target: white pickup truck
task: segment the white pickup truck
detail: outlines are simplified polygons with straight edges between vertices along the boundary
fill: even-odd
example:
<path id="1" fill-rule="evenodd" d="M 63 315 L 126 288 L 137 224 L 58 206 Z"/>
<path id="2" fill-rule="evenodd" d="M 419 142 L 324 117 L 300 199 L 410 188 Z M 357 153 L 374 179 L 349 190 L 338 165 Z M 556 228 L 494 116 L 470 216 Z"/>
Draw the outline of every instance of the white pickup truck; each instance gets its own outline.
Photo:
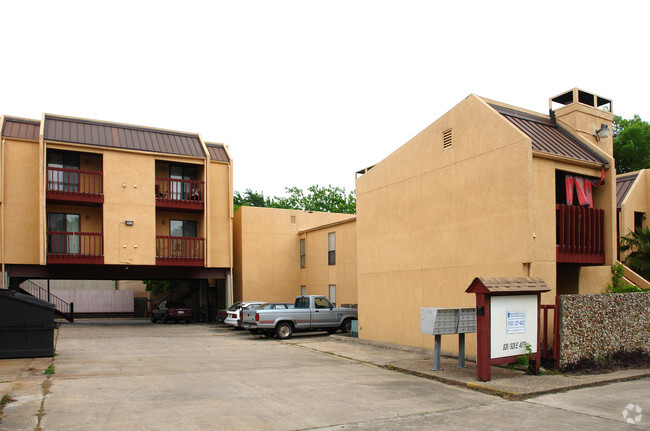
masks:
<path id="1" fill-rule="evenodd" d="M 254 334 L 263 333 L 268 337 L 275 335 L 280 339 L 289 339 L 295 331 L 311 331 L 324 330 L 330 333 L 334 333 L 340 329 L 344 332 L 350 332 L 352 320 L 357 320 L 357 310 L 350 308 L 335 308 L 326 297 L 313 295 L 296 297 L 293 309 L 257 310 L 245 310 L 243 316 L 242 326 Z"/>

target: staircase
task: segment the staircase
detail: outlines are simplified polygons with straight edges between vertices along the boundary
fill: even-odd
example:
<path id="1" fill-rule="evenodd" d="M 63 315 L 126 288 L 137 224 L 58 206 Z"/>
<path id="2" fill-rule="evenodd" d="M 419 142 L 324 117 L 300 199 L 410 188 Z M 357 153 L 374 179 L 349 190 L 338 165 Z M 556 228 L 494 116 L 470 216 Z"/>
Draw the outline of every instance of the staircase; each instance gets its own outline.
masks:
<path id="1" fill-rule="evenodd" d="M 28 280 L 26 280 L 17 286 L 17 290 L 22 293 L 35 297 L 48 302 L 55 306 L 54 313 L 70 322 L 74 322 L 74 303 L 68 303 L 47 291 L 36 284 Z"/>

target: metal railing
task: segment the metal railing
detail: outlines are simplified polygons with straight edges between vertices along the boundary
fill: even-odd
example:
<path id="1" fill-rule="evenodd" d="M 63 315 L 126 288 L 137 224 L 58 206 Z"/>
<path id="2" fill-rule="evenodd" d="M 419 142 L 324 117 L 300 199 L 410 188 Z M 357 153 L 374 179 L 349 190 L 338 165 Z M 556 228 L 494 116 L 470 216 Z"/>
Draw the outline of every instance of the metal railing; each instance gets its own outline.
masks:
<path id="1" fill-rule="evenodd" d="M 155 193 L 156 199 L 165 202 L 195 204 L 203 203 L 204 189 L 204 181 L 200 180 L 192 180 L 155 177 Z"/>
<path id="2" fill-rule="evenodd" d="M 56 312 L 70 322 L 74 322 L 74 303 L 68 303 L 44 289 L 38 285 L 28 280 L 27 280 L 20 284 L 19 288 L 25 293 L 37 298 L 48 302 L 54 305 Z"/>
<path id="3" fill-rule="evenodd" d="M 556 204 L 557 244 L 557 262 L 566 263 L 580 263 L 603 264 L 605 260 L 604 239 L 604 210 L 560 204 Z"/>
<path id="4" fill-rule="evenodd" d="M 202 265 L 204 258 L 204 238 L 194 237 L 160 236 L 156 236 L 156 256 L 158 264 L 176 264 L 180 265 L 187 264 Z"/>
<path id="5" fill-rule="evenodd" d="M 99 258 L 103 257 L 103 233 L 81 232 L 47 231 L 47 251 L 48 257 L 73 258 L 81 259 L 86 258 Z"/>
<path id="6" fill-rule="evenodd" d="M 51 193 L 66 195 L 89 196 L 99 197 L 103 195 L 103 172 L 98 172 L 78 169 L 60 168 L 47 166 L 47 190 Z"/>

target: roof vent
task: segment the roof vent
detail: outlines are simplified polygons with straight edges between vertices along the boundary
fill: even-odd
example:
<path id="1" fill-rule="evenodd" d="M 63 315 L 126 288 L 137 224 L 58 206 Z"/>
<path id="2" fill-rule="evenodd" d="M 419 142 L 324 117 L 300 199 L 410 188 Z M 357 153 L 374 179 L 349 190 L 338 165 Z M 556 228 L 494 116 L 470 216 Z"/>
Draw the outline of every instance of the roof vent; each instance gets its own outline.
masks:
<path id="1" fill-rule="evenodd" d="M 443 149 L 451 148 L 452 144 L 452 129 L 448 129 L 443 132 Z"/>

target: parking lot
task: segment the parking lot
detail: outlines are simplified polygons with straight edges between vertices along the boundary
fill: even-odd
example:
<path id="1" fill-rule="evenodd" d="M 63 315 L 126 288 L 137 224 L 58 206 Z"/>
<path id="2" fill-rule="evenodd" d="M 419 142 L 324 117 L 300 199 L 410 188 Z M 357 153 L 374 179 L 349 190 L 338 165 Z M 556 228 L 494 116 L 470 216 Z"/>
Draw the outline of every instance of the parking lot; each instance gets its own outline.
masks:
<path id="1" fill-rule="evenodd" d="M 430 429 L 441 426 L 445 429 L 482 429 L 490 422 L 497 429 L 522 429 L 523 424 L 544 423 L 544 427 L 589 427 L 594 430 L 623 426 L 620 410 L 635 397 L 648 399 L 648 379 L 591 389 L 615 392 L 618 404 L 603 413 L 575 402 L 575 410 L 568 394 L 579 395 L 579 391 L 514 402 L 490 395 L 385 369 L 335 352 L 337 343 L 346 345 L 346 352 L 350 352 L 350 346 L 326 335 L 300 335 L 287 342 L 253 336 L 218 325 L 152 324 L 145 320 L 87 320 L 61 326 L 57 341 L 57 355 L 53 360 L 48 358 L 0 361 L 1 390 L 10 390 L 15 401 L 6 405 L 0 430 L 34 430 L 38 425 L 43 430 L 200 430 L 217 429 L 248 430 L 344 429 Z M 55 373 L 47 376 L 41 373 L 52 362 Z M 374 355 L 392 355 L 391 349 L 378 350 Z M 647 418 L 638 424 L 638 429 L 647 429 Z M 13 381 L 9 376 L 14 366 Z"/>

